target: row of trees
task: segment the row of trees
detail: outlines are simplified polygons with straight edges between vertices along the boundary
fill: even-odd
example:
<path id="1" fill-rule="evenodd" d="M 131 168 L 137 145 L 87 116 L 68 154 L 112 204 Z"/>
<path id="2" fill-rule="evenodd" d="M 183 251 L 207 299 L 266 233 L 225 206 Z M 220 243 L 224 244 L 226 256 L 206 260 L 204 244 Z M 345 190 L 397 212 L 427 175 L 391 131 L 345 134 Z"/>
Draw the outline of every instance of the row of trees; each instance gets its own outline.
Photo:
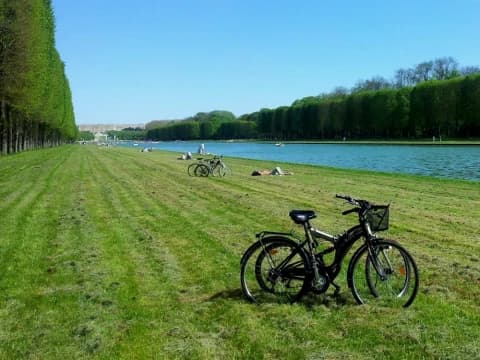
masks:
<path id="1" fill-rule="evenodd" d="M 184 140 L 207 139 L 247 139 L 256 138 L 258 134 L 256 128 L 257 126 L 255 122 L 247 121 L 234 120 L 227 122 L 223 122 L 216 128 L 208 121 L 201 122 L 193 121 L 180 121 L 168 126 L 164 126 L 148 130 L 146 135 L 147 139 L 156 140 Z"/>
<path id="2" fill-rule="evenodd" d="M 237 120 L 232 112 L 216 110 L 208 113 L 204 112 L 200 112 L 193 116 L 181 121 L 174 121 L 166 122 L 156 121 L 146 125 L 147 133 L 147 138 L 153 140 L 174 140 L 179 139 L 184 140 L 207 139 L 236 139 L 253 138 L 257 137 L 256 122 Z"/>
<path id="3" fill-rule="evenodd" d="M 51 0 L 0 0 L 0 153 L 5 154 L 35 148 L 53 146 L 75 139 L 78 130 L 75 124 L 71 92 L 68 80 L 65 74 L 65 67 L 55 46 L 55 23 Z"/>
<path id="4" fill-rule="evenodd" d="M 141 128 L 133 128 L 129 127 L 131 128 L 125 128 L 121 130 L 113 130 L 107 131 L 108 136 L 110 139 L 121 140 L 144 140 L 146 137 L 146 130 Z"/>
<path id="5" fill-rule="evenodd" d="M 281 107 L 274 109 L 263 109 L 256 113 L 245 115 L 241 118 L 257 122 L 258 137 L 266 139 L 303 139 L 380 138 L 421 138 L 444 137 L 457 138 L 480 137 L 480 75 L 473 75 L 449 80 L 423 82 L 414 87 L 406 87 L 398 89 L 384 89 L 376 91 L 362 91 L 346 95 L 322 98 L 306 98 L 289 107 Z"/>
<path id="6" fill-rule="evenodd" d="M 416 87 L 388 88 L 375 91 L 367 90 L 346 94 L 304 98 L 295 102 L 290 106 L 284 106 L 273 109 L 263 109 L 258 112 L 243 115 L 237 119 L 231 118 L 216 122 L 208 117 L 194 117 L 187 120 L 164 124 L 159 127 L 152 127 L 147 131 L 146 138 L 154 140 L 165 140 L 226 139 L 255 138 L 277 140 L 322 139 L 406 139 L 433 138 L 463 138 L 480 137 L 480 74 L 446 80 L 433 80 L 421 82 Z"/>
<path id="7" fill-rule="evenodd" d="M 217 111 L 209 113 L 199 113 L 182 121 L 154 122 L 147 124 L 147 138 L 155 140 L 173 140 L 258 138 L 280 140 L 313 139 L 412 138 L 453 137 L 457 138 L 480 137 L 480 68 L 476 66 L 460 67 L 457 61 L 451 57 L 445 57 L 423 62 L 411 68 L 397 70 L 393 80 L 389 81 L 381 77 L 374 77 L 369 80 L 361 80 L 350 90 L 340 87 L 335 88 L 331 93 L 307 97 L 294 101 L 291 106 L 282 106 L 275 109 L 265 109 L 236 118 L 231 112 Z"/>

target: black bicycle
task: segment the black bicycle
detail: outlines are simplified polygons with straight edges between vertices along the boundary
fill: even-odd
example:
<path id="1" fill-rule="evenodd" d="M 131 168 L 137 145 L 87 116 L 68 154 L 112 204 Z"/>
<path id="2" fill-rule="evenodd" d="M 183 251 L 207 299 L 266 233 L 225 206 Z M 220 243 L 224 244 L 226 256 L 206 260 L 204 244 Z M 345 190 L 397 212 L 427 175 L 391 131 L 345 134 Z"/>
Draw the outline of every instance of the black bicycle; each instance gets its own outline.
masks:
<path id="1" fill-rule="evenodd" d="M 389 306 L 400 306 L 407 307 L 412 304 L 418 291 L 419 279 L 417 266 L 413 258 L 404 247 L 394 240 L 388 240 L 377 236 L 376 232 L 387 230 L 389 226 L 389 205 L 375 205 L 366 200 L 355 199 L 350 196 L 338 195 L 335 196 L 345 200 L 355 208 L 344 211 L 343 215 L 357 212 L 359 223 L 339 235 L 334 236 L 313 227 L 309 221 L 317 217 L 313 210 L 293 210 L 288 214 L 295 223 L 304 226 L 305 239 L 298 239 L 291 233 L 264 231 L 256 235 L 258 240 L 247 249 L 241 260 L 241 285 L 243 293 L 248 300 L 258 303 L 276 301 L 292 303 L 299 300 L 304 294 L 310 291 L 318 294 L 325 293 L 331 284 L 335 288 L 335 295 L 339 294 L 340 288 L 334 281 L 341 269 L 342 262 L 349 251 L 358 240 L 363 238 L 364 242 L 354 253 L 350 260 L 347 272 L 347 282 L 355 299 L 359 304 L 372 303 L 379 303 Z M 325 263 L 327 257 L 333 257 L 329 264 Z"/>

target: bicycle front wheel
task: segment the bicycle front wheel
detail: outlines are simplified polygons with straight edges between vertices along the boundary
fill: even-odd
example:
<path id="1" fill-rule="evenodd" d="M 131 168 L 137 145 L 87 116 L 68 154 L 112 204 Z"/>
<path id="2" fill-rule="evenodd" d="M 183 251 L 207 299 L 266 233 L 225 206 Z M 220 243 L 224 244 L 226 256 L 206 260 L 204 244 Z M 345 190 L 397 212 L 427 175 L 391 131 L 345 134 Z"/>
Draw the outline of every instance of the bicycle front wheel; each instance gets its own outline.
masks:
<path id="1" fill-rule="evenodd" d="M 287 238 L 279 237 L 273 237 L 275 238 L 265 239 L 249 248 L 242 259 L 241 272 L 241 281 L 242 291 L 247 299 L 253 302 L 260 303 L 271 302 L 292 303 L 300 299 L 303 294 L 307 291 L 310 283 L 308 275 L 308 261 L 304 251 L 293 241 Z"/>
<path id="2" fill-rule="evenodd" d="M 228 175 L 230 176 L 232 175 L 232 171 L 231 168 L 226 165 L 225 166 L 224 164 L 223 169 L 224 176 Z"/>
<path id="3" fill-rule="evenodd" d="M 356 300 L 359 304 L 372 303 L 376 303 L 396 307 L 409 307 L 417 295 L 419 283 L 418 269 L 412 256 L 400 245 L 394 241 L 386 240 L 382 240 L 373 245 L 361 247 L 353 256 L 349 268 L 348 279 L 349 285 Z"/>
<path id="4" fill-rule="evenodd" d="M 219 165 L 217 165 L 213 170 L 213 174 L 214 176 L 221 177 L 225 176 L 226 173 L 223 166 Z"/>

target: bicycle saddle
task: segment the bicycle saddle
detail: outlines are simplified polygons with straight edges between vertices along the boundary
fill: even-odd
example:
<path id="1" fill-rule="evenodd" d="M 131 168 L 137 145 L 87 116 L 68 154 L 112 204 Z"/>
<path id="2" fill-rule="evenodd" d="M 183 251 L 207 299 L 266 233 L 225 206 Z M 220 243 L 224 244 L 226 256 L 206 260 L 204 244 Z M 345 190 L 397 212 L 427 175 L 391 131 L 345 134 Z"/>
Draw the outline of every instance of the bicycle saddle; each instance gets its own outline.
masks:
<path id="1" fill-rule="evenodd" d="M 313 210 L 291 210 L 289 214 L 289 215 L 294 222 L 298 224 L 303 224 L 310 220 L 317 217 Z"/>

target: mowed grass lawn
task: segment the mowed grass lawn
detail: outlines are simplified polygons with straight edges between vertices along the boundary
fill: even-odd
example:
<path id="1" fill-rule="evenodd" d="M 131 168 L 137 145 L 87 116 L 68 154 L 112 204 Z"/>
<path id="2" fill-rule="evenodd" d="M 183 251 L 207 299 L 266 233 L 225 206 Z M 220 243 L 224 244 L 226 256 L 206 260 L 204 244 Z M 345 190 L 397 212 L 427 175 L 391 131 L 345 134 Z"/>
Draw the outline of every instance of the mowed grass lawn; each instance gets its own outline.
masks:
<path id="1" fill-rule="evenodd" d="M 149 359 L 356 359 L 387 358 L 402 359 L 433 358 L 464 359 L 480 358 L 480 183 L 457 181 L 226 158 L 234 174 L 224 178 L 194 178 L 186 174 L 187 161 L 176 160 L 178 154 L 163 152 L 142 153 L 133 149 L 73 145 L 52 149 L 28 152 L 0 158 L 0 359 Z M 340 298 L 334 298 L 330 288 L 326 296 L 309 296 L 295 305 L 273 304 L 258 306 L 246 302 L 241 295 L 239 280 L 239 258 L 260 230 L 300 231 L 287 216 L 291 208 L 314 209 L 319 213 L 314 224 L 337 234 L 355 222 L 355 216 L 340 216 L 348 206 L 334 198 L 335 193 L 344 193 L 382 203 L 391 202 L 391 228 L 385 235 L 400 241 L 415 257 L 420 271 L 420 291 L 411 308 L 403 309 L 356 305 L 347 286 L 344 272 L 337 278 L 342 290 Z M 282 177 L 249 175 L 254 169 L 271 168 L 279 165 L 295 175 Z"/>

